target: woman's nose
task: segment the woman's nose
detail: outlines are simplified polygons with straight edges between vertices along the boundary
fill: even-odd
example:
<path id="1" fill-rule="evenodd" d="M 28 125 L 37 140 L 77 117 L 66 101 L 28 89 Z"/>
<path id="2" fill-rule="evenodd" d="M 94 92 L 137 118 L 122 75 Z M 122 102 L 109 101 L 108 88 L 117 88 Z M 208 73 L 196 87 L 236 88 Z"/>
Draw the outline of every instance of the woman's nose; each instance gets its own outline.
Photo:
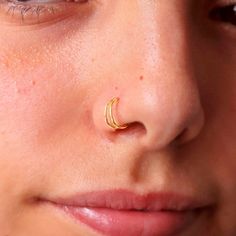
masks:
<path id="1" fill-rule="evenodd" d="M 200 132 L 204 123 L 204 113 L 202 108 L 199 94 L 197 84 L 192 73 L 186 67 L 180 68 L 179 63 L 174 65 L 167 62 L 159 64 L 159 70 L 151 73 L 148 68 L 144 69 L 142 75 L 138 76 L 131 76 L 128 78 L 119 78 L 120 82 L 119 91 L 115 92 L 106 96 L 101 99 L 100 108 L 104 108 L 111 98 L 116 97 L 120 98 L 118 104 L 113 105 L 112 110 L 113 116 L 121 125 L 128 124 L 128 128 L 121 130 L 115 131 L 105 123 L 105 119 L 102 115 L 100 126 L 103 133 L 109 137 L 111 135 L 115 138 L 121 135 L 129 137 L 139 145 L 149 149 L 161 150 L 177 144 L 180 145 L 192 141 Z M 101 115 L 103 110 L 100 110 Z"/>
<path id="2" fill-rule="evenodd" d="M 151 27 L 139 24 L 139 29 L 132 28 L 136 36 L 135 40 L 127 38 L 125 40 L 128 50 L 123 55 L 122 63 L 119 64 L 119 74 L 115 73 L 110 75 L 116 82 L 117 90 L 108 88 L 109 92 L 105 97 L 101 98 L 104 104 L 114 97 L 119 97 L 119 103 L 114 108 L 114 116 L 122 124 L 128 124 L 129 128 L 116 132 L 107 126 L 101 126 L 107 135 L 112 134 L 115 138 L 121 135 L 132 136 L 138 144 L 149 149 L 163 149 L 167 148 L 173 144 L 182 144 L 192 141 L 200 132 L 204 123 L 204 114 L 200 99 L 197 83 L 197 76 L 194 72 L 194 66 L 191 59 L 191 50 L 185 27 L 180 21 L 174 28 L 162 29 L 156 25 Z M 155 20 L 147 22 L 155 22 Z M 112 95 L 110 91 L 114 91 Z"/>
<path id="3" fill-rule="evenodd" d="M 173 66 L 169 71 L 162 74 L 162 79 L 158 79 L 158 74 L 156 79 L 146 78 L 143 76 L 142 82 L 136 82 L 140 84 L 126 87 L 122 93 L 121 93 L 119 106 L 117 106 L 116 116 L 122 124 L 128 124 L 128 128 L 121 131 L 123 135 L 125 134 L 135 136 L 140 144 L 150 149 L 163 149 L 173 144 L 182 144 L 190 141 L 196 137 L 200 132 L 204 123 L 204 113 L 200 101 L 197 86 L 187 74 L 174 72 Z"/>

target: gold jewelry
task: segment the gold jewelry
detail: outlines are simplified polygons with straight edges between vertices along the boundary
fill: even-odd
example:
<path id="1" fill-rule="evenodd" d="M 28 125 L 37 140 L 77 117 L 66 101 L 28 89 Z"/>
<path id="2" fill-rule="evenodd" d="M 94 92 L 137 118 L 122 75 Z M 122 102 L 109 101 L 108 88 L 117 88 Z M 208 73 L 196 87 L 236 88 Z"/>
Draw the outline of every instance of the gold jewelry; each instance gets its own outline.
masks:
<path id="1" fill-rule="evenodd" d="M 116 120 L 114 117 L 113 113 L 113 109 L 112 109 L 114 104 L 117 104 L 119 102 L 119 98 L 115 97 L 116 98 L 111 99 L 107 104 L 105 108 L 105 113 L 106 123 L 107 125 L 115 130 L 120 130 L 125 129 L 129 126 L 127 125 L 120 125 Z"/>

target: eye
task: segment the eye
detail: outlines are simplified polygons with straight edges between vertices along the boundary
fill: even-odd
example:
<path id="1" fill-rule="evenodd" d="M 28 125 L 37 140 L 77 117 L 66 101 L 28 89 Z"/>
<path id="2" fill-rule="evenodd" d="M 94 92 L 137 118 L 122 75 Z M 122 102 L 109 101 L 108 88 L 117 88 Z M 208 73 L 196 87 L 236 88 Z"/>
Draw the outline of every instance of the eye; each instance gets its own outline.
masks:
<path id="1" fill-rule="evenodd" d="M 90 0 L 0 0 L 0 23 L 3 22 L 19 24 L 38 24 L 55 21 L 66 17 L 67 16 L 77 12 L 84 9 L 84 7 L 87 7 Z"/>
<path id="2" fill-rule="evenodd" d="M 227 5 L 229 6 L 216 7 L 211 10 L 209 15 L 212 20 L 219 21 L 225 23 L 231 24 L 235 26 L 236 26 L 236 2 L 235 4 Z"/>

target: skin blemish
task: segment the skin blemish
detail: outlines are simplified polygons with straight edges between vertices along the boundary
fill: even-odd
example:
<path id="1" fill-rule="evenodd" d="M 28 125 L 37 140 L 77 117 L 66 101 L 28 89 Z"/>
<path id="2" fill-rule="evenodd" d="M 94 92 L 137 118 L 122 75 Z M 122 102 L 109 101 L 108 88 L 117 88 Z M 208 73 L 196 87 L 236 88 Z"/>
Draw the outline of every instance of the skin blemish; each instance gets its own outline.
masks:
<path id="1" fill-rule="evenodd" d="M 145 78 L 141 75 L 140 77 L 139 77 L 140 82 L 141 81 Z"/>
<path id="2" fill-rule="evenodd" d="M 33 88 L 36 84 L 36 81 L 35 80 L 29 81 L 30 82 L 24 81 L 22 80 L 21 82 L 17 81 L 15 82 L 16 90 L 19 95 L 27 95 L 31 92 Z"/>

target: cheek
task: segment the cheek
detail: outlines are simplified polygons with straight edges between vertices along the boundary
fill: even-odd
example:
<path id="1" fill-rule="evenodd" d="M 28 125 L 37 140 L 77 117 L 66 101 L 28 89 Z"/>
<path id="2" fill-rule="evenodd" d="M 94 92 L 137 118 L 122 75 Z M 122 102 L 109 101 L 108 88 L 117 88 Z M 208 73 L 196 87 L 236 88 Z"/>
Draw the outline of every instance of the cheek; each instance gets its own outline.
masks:
<path id="1" fill-rule="evenodd" d="M 207 152 L 211 160 L 209 167 L 214 174 L 215 178 L 218 182 L 218 184 L 221 188 L 221 192 L 226 200 L 225 205 L 231 204 L 235 202 L 236 190 L 236 147 L 235 143 L 236 137 L 236 128 L 235 124 L 236 118 L 236 102 L 235 98 L 236 96 L 235 91 L 236 83 L 235 79 L 236 73 L 233 63 L 227 67 L 218 72 L 218 77 L 216 76 L 211 84 L 209 93 L 211 96 L 208 100 L 208 112 L 210 119 L 207 138 L 205 143 L 207 146 Z"/>
<path id="2" fill-rule="evenodd" d="M 22 188 L 26 188 L 26 193 L 31 185 L 33 189 L 42 189 L 41 183 L 45 183 L 40 180 L 49 175 L 48 174 L 55 162 L 58 166 L 58 158 L 56 161 L 54 156 L 62 158 L 61 164 L 64 157 L 58 152 L 68 153 L 75 146 L 77 151 L 78 144 L 83 146 L 85 141 L 84 137 L 78 140 L 78 132 L 89 133 L 86 124 L 90 125 L 88 115 L 92 113 L 87 109 L 92 107 L 90 100 L 91 89 L 88 89 L 88 81 L 85 81 L 85 71 L 81 72 L 79 62 L 75 68 L 72 60 L 52 52 L 51 55 L 38 55 L 40 62 L 32 60 L 36 54 L 21 54 L 11 53 L 7 56 L 0 53 L 0 157 L 0 178 L 8 180 L 0 185 L 0 192 L 10 187 L 16 192 L 22 192 Z M 14 192 L 11 196 L 17 196 Z"/>
<path id="3" fill-rule="evenodd" d="M 9 143 L 23 147 L 28 147 L 39 141 L 39 137 L 50 135 L 50 132 L 66 120 L 74 109 L 72 109 L 73 104 L 73 100 L 77 99 L 79 103 L 80 99 L 77 94 L 72 92 L 76 82 L 75 78 L 76 74 L 70 68 L 69 70 L 62 65 L 60 67 L 57 63 L 56 67 L 51 63 L 52 57 L 48 58 L 48 63 L 40 54 L 41 58 L 40 63 L 31 60 L 29 54 L 18 55 L 11 53 L 9 57 L 4 57 L 0 66 L 0 74 L 1 78 L 0 83 L 0 134 L 5 138 L 1 140 L 8 140 Z M 31 58 L 36 58 L 35 53 Z M 82 96 L 83 92 L 82 90 L 80 94 Z M 8 62 L 12 60 L 12 64 Z"/>

